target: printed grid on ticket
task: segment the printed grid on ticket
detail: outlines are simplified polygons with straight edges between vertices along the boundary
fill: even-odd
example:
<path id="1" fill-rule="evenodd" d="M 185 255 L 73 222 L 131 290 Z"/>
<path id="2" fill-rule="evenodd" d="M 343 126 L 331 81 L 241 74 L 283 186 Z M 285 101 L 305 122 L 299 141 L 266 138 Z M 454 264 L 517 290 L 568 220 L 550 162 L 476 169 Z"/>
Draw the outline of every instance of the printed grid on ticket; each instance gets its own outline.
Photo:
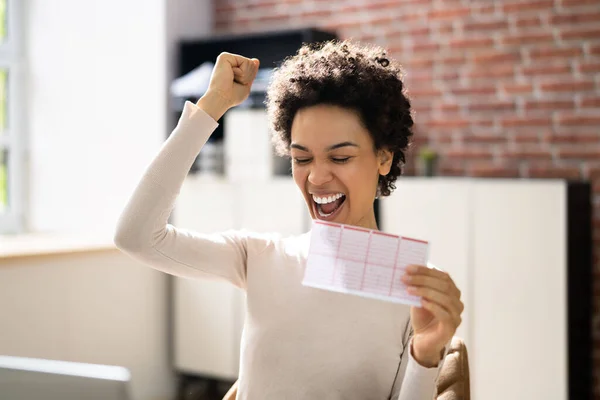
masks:
<path id="1" fill-rule="evenodd" d="M 406 267 L 411 264 L 427 265 L 429 243 L 425 241 L 352 226 L 314 220 L 309 252 L 303 285 L 313 287 L 411 305 L 421 305 L 420 297 L 408 294 L 401 279 Z"/>

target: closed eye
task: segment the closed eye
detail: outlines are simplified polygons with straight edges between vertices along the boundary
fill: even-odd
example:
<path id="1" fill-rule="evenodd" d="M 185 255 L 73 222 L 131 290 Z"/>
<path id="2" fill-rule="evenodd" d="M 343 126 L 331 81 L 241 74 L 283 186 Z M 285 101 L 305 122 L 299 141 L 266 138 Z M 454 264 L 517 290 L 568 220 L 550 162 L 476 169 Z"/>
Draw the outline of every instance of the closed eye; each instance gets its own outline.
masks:
<path id="1" fill-rule="evenodd" d="M 342 164 L 347 162 L 353 157 L 333 157 L 332 159 L 334 162 Z"/>
<path id="2" fill-rule="evenodd" d="M 293 162 L 296 164 L 301 165 L 307 164 L 312 160 L 309 158 L 293 158 Z"/>

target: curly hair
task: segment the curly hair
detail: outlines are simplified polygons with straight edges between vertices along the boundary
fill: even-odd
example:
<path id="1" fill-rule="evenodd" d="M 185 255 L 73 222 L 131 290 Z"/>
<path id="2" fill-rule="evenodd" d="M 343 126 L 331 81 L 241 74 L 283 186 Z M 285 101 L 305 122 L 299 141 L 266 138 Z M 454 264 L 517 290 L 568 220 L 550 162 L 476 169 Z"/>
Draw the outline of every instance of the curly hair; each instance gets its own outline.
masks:
<path id="1" fill-rule="evenodd" d="M 388 196 L 395 188 L 394 182 L 402 173 L 402 167 L 406 161 L 405 154 L 413 134 L 412 127 L 414 123 L 411 114 L 410 101 L 404 92 L 403 75 L 401 67 L 397 62 L 388 58 L 384 49 L 373 45 L 360 45 L 347 40 L 334 40 L 328 42 L 313 44 L 304 44 L 295 55 L 285 59 L 279 68 L 275 70 L 267 92 L 266 105 L 275 146 L 279 155 L 289 155 L 292 122 L 299 109 L 320 104 L 330 104 L 357 111 L 363 124 L 369 132 L 374 143 L 374 150 L 386 149 L 393 153 L 392 167 L 388 175 L 379 177 L 378 190 L 380 196 Z"/>

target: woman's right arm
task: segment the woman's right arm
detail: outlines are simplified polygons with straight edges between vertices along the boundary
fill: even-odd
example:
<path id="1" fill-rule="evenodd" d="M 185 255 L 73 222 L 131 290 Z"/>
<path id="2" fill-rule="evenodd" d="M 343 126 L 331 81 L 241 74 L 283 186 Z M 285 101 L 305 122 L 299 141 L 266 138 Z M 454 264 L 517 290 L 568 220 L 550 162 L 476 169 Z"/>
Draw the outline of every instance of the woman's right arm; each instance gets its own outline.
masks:
<path id="1" fill-rule="evenodd" d="M 176 228 L 167 222 L 184 181 L 195 159 L 217 125 L 216 121 L 231 107 L 240 103 L 247 97 L 258 68 L 258 61 L 226 53 L 218 57 L 207 94 L 195 105 L 187 101 L 177 126 L 148 167 L 133 192 L 118 221 L 113 241 L 120 250 L 160 271 L 183 277 L 219 276 L 241 287 L 245 286 L 246 238 L 238 232 L 230 231 L 219 234 L 203 234 Z"/>

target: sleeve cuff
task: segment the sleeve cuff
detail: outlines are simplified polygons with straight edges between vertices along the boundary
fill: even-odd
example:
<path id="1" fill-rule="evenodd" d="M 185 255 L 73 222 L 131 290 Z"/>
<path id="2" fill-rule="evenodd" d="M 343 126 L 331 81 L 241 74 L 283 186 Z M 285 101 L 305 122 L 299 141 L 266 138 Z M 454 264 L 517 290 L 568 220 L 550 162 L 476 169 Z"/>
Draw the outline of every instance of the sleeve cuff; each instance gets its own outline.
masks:
<path id="1" fill-rule="evenodd" d="M 219 126 L 218 122 L 216 121 L 209 115 L 203 110 L 195 104 L 190 101 L 185 101 L 184 107 L 181 115 L 179 120 L 179 124 L 185 124 L 192 123 L 200 126 L 205 130 L 212 132 Z"/>
<path id="2" fill-rule="evenodd" d="M 447 354 L 448 349 L 448 345 L 445 346 L 444 351 L 444 355 L 441 359 L 437 366 L 431 367 L 426 367 L 420 364 L 413 356 L 412 351 L 413 338 L 411 336 L 408 346 L 408 352 L 409 358 L 407 370 L 411 368 L 415 368 L 415 372 L 418 371 L 429 374 L 433 374 L 436 376 L 443 363 L 445 355 Z"/>

